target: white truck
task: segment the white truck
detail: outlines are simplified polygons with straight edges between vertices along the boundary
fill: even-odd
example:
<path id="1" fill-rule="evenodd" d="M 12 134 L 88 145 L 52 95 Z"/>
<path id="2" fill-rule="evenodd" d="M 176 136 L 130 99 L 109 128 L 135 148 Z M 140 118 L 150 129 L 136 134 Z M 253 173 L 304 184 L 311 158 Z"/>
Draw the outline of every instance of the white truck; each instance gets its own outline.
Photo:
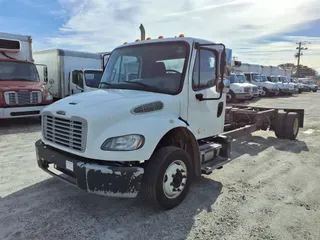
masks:
<path id="1" fill-rule="evenodd" d="M 36 62 L 47 64 L 48 70 L 48 79 L 47 88 L 56 100 L 78 93 L 90 91 L 97 89 L 101 79 L 103 71 L 102 55 L 98 53 L 93 53 L 60 49 L 54 49 L 50 50 L 38 51 L 34 52 L 34 57 Z"/>
<path id="2" fill-rule="evenodd" d="M 45 90 L 44 86 L 40 81 L 38 72 L 33 60 L 32 49 L 32 40 L 31 36 L 6 33 L 0 33 L 0 119 L 14 118 L 35 117 L 40 116 L 42 110 L 46 105 L 51 104 L 53 99 L 49 92 Z M 45 78 L 47 77 L 46 66 L 41 65 L 42 70 L 39 74 Z"/>
<path id="3" fill-rule="evenodd" d="M 252 84 L 240 81 L 236 74 L 235 73 L 231 73 L 224 81 L 225 86 L 229 88 L 226 98 L 227 103 L 232 102 L 236 100 L 241 101 L 251 99 L 258 96 L 258 87 Z"/>
<path id="4" fill-rule="evenodd" d="M 264 77 L 263 79 L 261 76 L 261 66 L 256 64 L 242 63 L 240 67 L 236 70 L 243 72 L 249 82 L 256 85 L 262 90 L 265 92 L 265 95 L 270 96 L 278 95 L 279 91 L 278 87 L 273 83 L 266 81 Z"/>
<path id="5" fill-rule="evenodd" d="M 113 197 L 122 197 L 133 198 L 140 194 L 147 196 L 150 202 L 164 209 L 170 209 L 176 207 L 184 200 L 192 183 L 200 178 L 202 174 L 210 174 L 213 169 L 219 168 L 231 161 L 231 139 L 258 130 L 274 130 L 277 137 L 295 140 L 304 120 L 304 109 L 281 109 L 245 106 L 240 105 L 227 107 L 225 90 L 223 80 L 226 63 L 225 45 L 182 35 L 178 37 L 143 40 L 122 45 L 113 50 L 104 71 L 98 90 L 71 96 L 52 104 L 43 111 L 42 120 L 42 137 L 35 144 L 38 167 L 54 176 L 90 193 Z M 126 68 L 122 62 L 131 63 L 130 69 Z"/>

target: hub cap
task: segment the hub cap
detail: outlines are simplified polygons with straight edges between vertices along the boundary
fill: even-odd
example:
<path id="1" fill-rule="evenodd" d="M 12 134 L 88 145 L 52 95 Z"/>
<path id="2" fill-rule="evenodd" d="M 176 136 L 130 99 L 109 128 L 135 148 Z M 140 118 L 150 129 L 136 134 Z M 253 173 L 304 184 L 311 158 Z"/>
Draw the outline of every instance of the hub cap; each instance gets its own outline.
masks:
<path id="1" fill-rule="evenodd" d="M 178 197 L 181 193 L 185 187 L 187 180 L 187 169 L 185 164 L 180 160 L 176 160 L 170 164 L 167 169 L 164 176 L 163 181 L 163 189 L 164 193 L 168 198 L 172 199 Z"/>
<path id="2" fill-rule="evenodd" d="M 296 118 L 293 125 L 293 129 L 294 135 L 296 135 L 298 131 L 299 125 L 298 119 Z"/>

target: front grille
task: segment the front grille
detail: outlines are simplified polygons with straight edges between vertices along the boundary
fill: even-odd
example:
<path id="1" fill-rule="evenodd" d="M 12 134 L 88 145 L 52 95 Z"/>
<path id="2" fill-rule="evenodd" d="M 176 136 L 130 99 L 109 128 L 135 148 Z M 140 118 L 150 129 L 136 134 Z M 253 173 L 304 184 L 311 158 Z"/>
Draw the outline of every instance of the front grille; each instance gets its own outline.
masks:
<path id="1" fill-rule="evenodd" d="M 257 93 L 258 91 L 258 87 L 252 87 L 252 91 L 253 93 Z"/>
<path id="2" fill-rule="evenodd" d="M 84 152 L 86 147 L 87 127 L 87 123 L 84 119 L 77 117 L 73 117 L 69 119 L 57 117 L 55 117 L 47 113 L 43 113 L 43 120 L 42 124 L 43 132 L 43 136 L 46 140 L 51 142 L 77 151 Z"/>
<path id="3" fill-rule="evenodd" d="M 33 104 L 37 104 L 41 103 L 42 99 L 42 93 L 39 91 L 21 91 L 15 92 L 11 91 L 13 92 L 5 92 L 5 100 L 6 104 L 11 105 L 16 105 Z"/>
<path id="4" fill-rule="evenodd" d="M 244 90 L 245 94 L 246 93 L 250 92 L 250 88 L 249 87 L 245 87 Z"/>

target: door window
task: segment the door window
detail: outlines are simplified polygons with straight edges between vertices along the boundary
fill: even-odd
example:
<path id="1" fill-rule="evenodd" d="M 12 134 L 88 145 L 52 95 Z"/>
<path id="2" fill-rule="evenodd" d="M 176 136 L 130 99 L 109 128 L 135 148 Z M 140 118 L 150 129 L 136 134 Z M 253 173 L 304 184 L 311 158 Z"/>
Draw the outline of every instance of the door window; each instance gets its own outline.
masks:
<path id="1" fill-rule="evenodd" d="M 216 81 L 215 82 L 216 76 L 216 62 L 215 53 L 211 50 L 204 49 L 200 49 L 198 52 L 193 72 L 193 80 L 192 82 L 193 90 L 198 91 L 204 89 L 213 87 L 215 85 Z"/>

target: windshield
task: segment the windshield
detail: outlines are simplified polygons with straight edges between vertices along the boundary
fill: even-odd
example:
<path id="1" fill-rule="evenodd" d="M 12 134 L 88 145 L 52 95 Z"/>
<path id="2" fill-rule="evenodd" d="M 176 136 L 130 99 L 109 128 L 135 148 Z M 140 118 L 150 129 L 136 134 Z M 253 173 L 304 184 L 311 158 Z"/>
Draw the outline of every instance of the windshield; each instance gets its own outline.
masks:
<path id="1" fill-rule="evenodd" d="M 147 91 L 171 94 L 177 94 L 181 88 L 182 83 L 185 72 L 188 57 L 187 47 L 184 42 L 168 42 L 164 43 L 155 43 L 147 44 L 125 47 L 114 50 L 109 59 L 100 84 L 98 88 L 129 89 Z"/>
<path id="2" fill-rule="evenodd" d="M 239 75 L 237 75 L 237 77 L 240 83 L 248 83 L 248 82 L 245 76 L 241 74 Z"/>
<path id="3" fill-rule="evenodd" d="M 279 80 L 284 83 L 289 83 L 289 82 L 286 77 L 279 77 Z"/>
<path id="4" fill-rule="evenodd" d="M 102 75 L 103 72 L 98 70 L 85 70 L 84 73 L 85 81 L 87 86 L 93 88 L 98 88 Z"/>
<path id="5" fill-rule="evenodd" d="M 280 81 L 279 80 L 278 77 L 274 76 L 272 76 L 271 79 L 271 81 L 276 83 Z"/>
<path id="6" fill-rule="evenodd" d="M 236 75 L 235 74 L 231 74 L 229 77 L 230 83 L 239 83 L 239 81 Z"/>
<path id="7" fill-rule="evenodd" d="M 34 64 L 25 62 L 20 62 L 4 61 L 0 61 L 0 81 L 30 81 L 39 82 L 39 76 L 36 68 Z"/>
<path id="8" fill-rule="evenodd" d="M 266 76 L 262 75 L 261 78 L 261 82 L 267 82 L 268 80 L 268 78 Z"/>
<path id="9" fill-rule="evenodd" d="M 260 82 L 261 80 L 261 75 L 257 74 L 252 74 L 252 77 L 253 81 Z"/>

